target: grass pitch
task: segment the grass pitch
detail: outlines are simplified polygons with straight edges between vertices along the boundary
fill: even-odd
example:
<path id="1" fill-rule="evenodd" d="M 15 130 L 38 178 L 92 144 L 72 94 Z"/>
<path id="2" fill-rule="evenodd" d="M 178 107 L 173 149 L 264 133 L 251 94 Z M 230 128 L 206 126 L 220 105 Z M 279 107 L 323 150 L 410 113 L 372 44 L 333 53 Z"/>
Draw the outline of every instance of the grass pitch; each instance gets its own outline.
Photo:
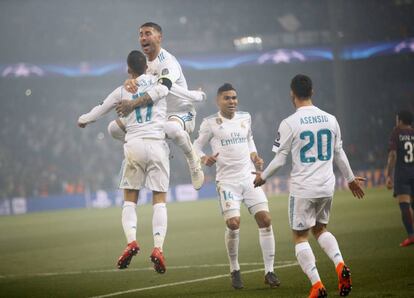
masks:
<path id="1" fill-rule="evenodd" d="M 173 203 L 168 206 L 169 226 L 164 248 L 167 264 L 167 271 L 163 276 L 152 271 L 149 257 L 152 247 L 151 224 L 152 208 L 148 205 L 138 207 L 138 240 L 142 250 L 131 262 L 130 268 L 121 271 L 115 269 L 115 264 L 125 245 L 125 241 L 121 225 L 119 208 L 74 210 L 50 213 L 41 213 L 18 216 L 0 217 L 0 297 L 86 297 L 99 296 L 128 291 L 116 297 L 306 297 L 310 287 L 309 281 L 295 262 L 294 250 L 287 218 L 287 195 L 269 198 L 276 240 L 276 272 L 283 283 L 279 289 L 270 289 L 263 284 L 262 258 L 259 246 L 257 226 L 245 209 L 242 214 L 239 257 L 245 288 L 238 291 L 231 289 L 224 243 L 224 223 L 219 211 L 217 200 L 212 200 L 184 203 Z M 398 207 L 390 192 L 383 189 L 371 189 L 362 201 L 353 198 L 350 192 L 336 192 L 329 229 L 337 238 L 343 255 L 352 272 L 354 286 L 350 297 L 414 297 L 414 247 L 399 248 L 399 243 L 405 236 Z M 336 278 L 333 265 L 313 239 L 311 245 L 316 256 L 318 269 L 330 297 L 338 296 Z"/>

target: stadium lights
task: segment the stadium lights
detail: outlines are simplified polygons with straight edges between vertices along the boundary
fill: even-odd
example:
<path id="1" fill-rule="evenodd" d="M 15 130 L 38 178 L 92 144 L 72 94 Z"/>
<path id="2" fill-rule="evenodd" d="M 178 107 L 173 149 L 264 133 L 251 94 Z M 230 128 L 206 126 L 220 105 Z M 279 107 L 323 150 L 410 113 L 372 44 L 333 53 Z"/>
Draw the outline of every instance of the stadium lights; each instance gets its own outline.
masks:
<path id="1" fill-rule="evenodd" d="M 240 51 L 251 50 L 261 50 L 262 48 L 262 38 L 258 36 L 247 36 L 239 38 L 238 38 L 233 41 L 235 48 Z"/>

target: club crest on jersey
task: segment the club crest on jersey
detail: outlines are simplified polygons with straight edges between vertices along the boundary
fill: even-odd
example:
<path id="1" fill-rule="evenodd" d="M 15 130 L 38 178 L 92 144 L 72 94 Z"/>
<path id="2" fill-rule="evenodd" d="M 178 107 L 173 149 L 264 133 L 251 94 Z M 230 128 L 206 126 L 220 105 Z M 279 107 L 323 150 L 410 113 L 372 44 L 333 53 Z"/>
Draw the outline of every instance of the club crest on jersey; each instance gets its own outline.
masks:
<path id="1" fill-rule="evenodd" d="M 164 68 L 163 70 L 162 68 L 161 75 L 165 75 L 164 76 L 169 74 L 169 70 L 166 68 Z"/>
<path id="2" fill-rule="evenodd" d="M 216 122 L 219 126 L 220 125 L 223 123 L 223 120 L 220 118 L 216 118 Z"/>
<path id="3" fill-rule="evenodd" d="M 246 128 L 246 124 L 244 124 L 248 121 L 244 121 L 242 122 L 241 123 L 241 128 Z"/>

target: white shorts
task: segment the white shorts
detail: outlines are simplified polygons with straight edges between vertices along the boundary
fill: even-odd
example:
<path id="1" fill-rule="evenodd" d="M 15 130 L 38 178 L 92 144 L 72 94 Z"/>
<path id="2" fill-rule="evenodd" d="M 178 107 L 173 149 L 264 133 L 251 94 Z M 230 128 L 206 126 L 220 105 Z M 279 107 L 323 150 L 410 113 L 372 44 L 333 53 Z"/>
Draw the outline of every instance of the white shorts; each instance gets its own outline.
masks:
<path id="1" fill-rule="evenodd" d="M 124 189 L 134 189 L 138 190 L 144 187 L 153 191 L 164 192 L 168 192 L 169 182 L 170 165 L 169 162 L 169 148 L 165 140 L 145 139 L 135 139 L 124 144 L 124 151 L 125 159 L 121 171 L 121 176 L 119 188 Z"/>
<path id="2" fill-rule="evenodd" d="M 300 198 L 289 195 L 289 205 L 288 209 L 289 219 L 289 223 L 292 230 L 296 230 L 300 231 L 309 229 L 316 225 L 316 221 L 322 224 L 328 224 L 332 202 L 332 197 L 318 198 Z"/>
<path id="3" fill-rule="evenodd" d="M 268 203 L 266 196 L 262 188 L 254 188 L 253 182 L 254 178 L 248 178 L 235 183 L 223 182 L 217 182 L 217 191 L 219 195 L 219 202 L 224 219 L 227 220 L 233 217 L 240 217 L 240 206 L 242 201 L 249 211 L 253 215 L 260 211 L 265 211 L 269 212 Z"/>
<path id="4" fill-rule="evenodd" d="M 166 116 L 168 120 L 173 119 L 178 119 L 181 124 L 184 130 L 190 135 L 191 135 L 194 130 L 195 126 L 195 112 L 186 112 L 182 113 L 170 113 Z"/>

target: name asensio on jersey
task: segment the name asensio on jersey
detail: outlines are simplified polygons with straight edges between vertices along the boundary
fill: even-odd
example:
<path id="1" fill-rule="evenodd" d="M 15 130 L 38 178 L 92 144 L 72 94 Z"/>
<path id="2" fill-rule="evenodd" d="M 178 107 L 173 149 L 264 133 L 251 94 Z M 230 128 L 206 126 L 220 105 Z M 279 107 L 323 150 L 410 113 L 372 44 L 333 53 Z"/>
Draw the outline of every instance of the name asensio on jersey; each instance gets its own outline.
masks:
<path id="1" fill-rule="evenodd" d="M 243 137 L 239 135 L 241 134 L 237 132 L 233 132 L 230 134 L 231 138 L 227 139 L 221 139 L 221 144 L 222 146 L 226 146 L 236 144 L 246 143 L 247 141 L 247 137 Z"/>
<path id="2" fill-rule="evenodd" d="M 300 124 L 309 124 L 318 123 L 329 122 L 329 120 L 327 116 L 325 115 L 319 115 L 317 116 L 309 116 L 301 117 L 300 120 Z"/>

